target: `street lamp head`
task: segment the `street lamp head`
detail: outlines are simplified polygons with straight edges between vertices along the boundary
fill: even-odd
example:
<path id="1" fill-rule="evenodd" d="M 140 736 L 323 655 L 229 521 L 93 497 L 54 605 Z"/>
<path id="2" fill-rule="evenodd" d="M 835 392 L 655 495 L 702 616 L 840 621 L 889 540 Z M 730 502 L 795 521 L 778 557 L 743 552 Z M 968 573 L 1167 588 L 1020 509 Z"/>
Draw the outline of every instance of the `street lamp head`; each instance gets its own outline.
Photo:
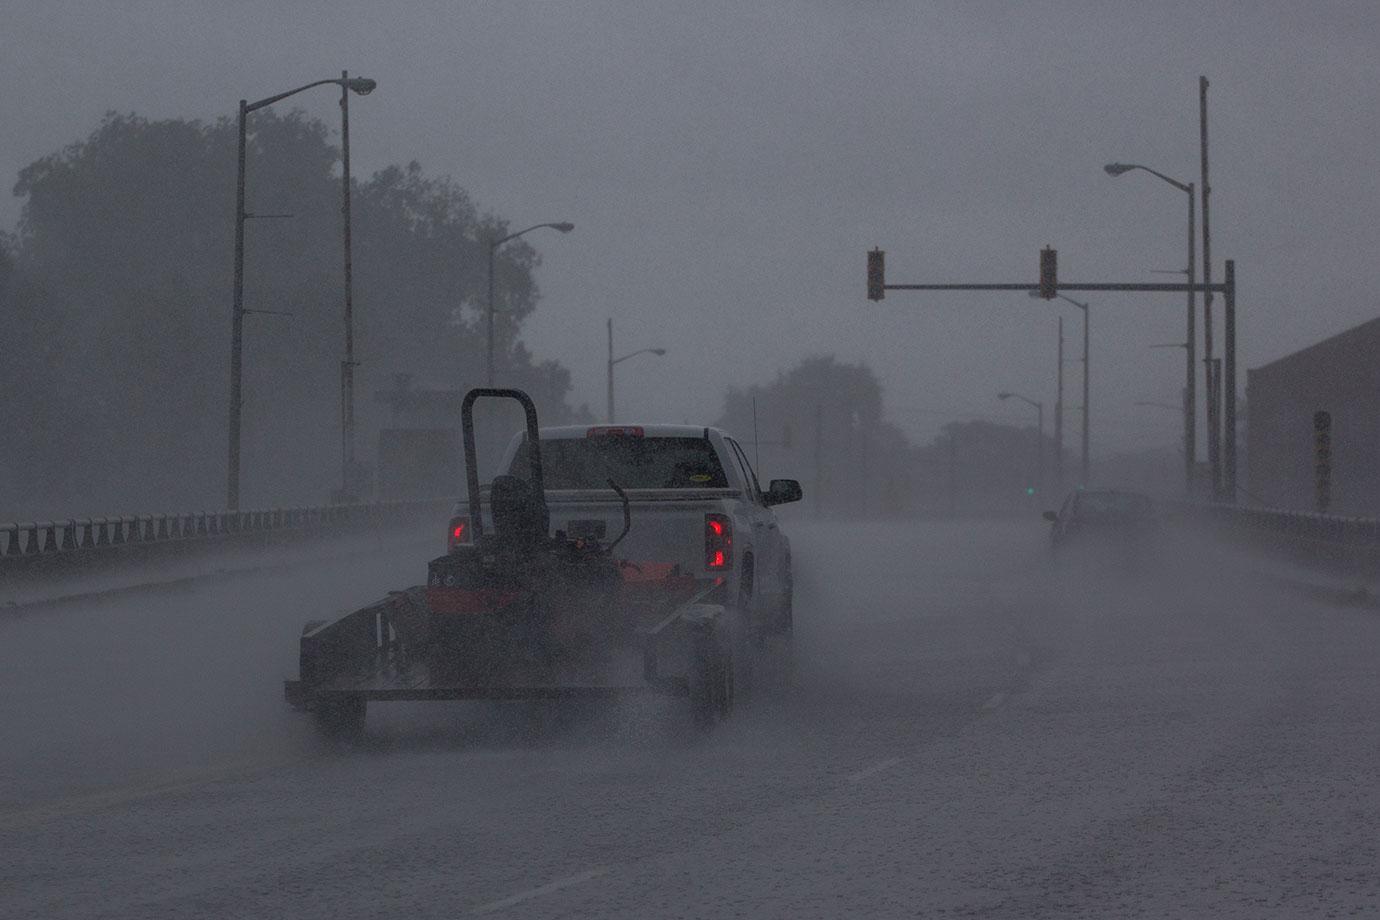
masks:
<path id="1" fill-rule="evenodd" d="M 1010 398 L 1013 394 L 1006 391 L 1002 391 L 997 394 L 997 398 L 1001 400 L 1006 400 Z"/>
<path id="2" fill-rule="evenodd" d="M 568 222 L 559 222 L 550 224 L 551 227 L 563 233 L 567 233 L 573 231 L 575 224 Z"/>
<path id="3" fill-rule="evenodd" d="M 1104 166 L 1104 170 L 1111 176 L 1115 177 L 1136 168 L 1133 164 L 1111 163 Z"/>
<path id="4" fill-rule="evenodd" d="M 653 348 L 649 350 L 653 354 L 659 356 L 663 356 L 667 353 L 666 349 L 662 348 Z"/>
<path id="5" fill-rule="evenodd" d="M 359 95 L 367 95 L 373 91 L 377 86 L 377 82 L 373 79 L 358 77 L 348 79 L 344 84 L 345 87 Z"/>

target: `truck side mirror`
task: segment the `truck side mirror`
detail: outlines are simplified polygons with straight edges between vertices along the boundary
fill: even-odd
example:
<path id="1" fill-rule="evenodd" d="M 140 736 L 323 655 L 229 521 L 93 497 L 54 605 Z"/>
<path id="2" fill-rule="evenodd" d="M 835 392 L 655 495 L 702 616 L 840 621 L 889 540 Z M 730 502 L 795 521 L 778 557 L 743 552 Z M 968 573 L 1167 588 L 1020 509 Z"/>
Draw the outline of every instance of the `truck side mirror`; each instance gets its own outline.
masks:
<path id="1" fill-rule="evenodd" d="M 803 492 L 798 481 L 790 479 L 774 479 L 770 481 L 769 488 L 763 496 L 764 503 L 769 506 L 789 503 L 801 500 Z"/>

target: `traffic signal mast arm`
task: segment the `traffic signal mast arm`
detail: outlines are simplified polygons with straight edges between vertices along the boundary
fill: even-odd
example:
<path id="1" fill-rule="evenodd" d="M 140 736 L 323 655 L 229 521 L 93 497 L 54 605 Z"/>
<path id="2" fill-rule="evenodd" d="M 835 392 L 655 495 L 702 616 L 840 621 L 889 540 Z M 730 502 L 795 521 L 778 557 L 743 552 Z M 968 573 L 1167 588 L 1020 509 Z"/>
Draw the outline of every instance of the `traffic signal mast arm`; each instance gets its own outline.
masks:
<path id="1" fill-rule="evenodd" d="M 1065 292 L 1222 293 L 1225 299 L 1225 389 L 1223 406 L 1225 413 L 1222 437 L 1224 471 L 1219 472 L 1216 454 L 1212 455 L 1214 483 L 1223 482 L 1221 498 L 1234 503 L 1236 499 L 1236 383 L 1235 260 L 1225 260 L 1225 279 L 1219 283 L 1164 283 L 1118 282 L 1061 284 L 1057 280 L 1057 252 L 1046 246 L 1040 253 L 1040 276 L 1037 283 L 909 284 L 886 284 L 885 279 L 885 252 L 878 247 L 868 251 L 867 296 L 871 301 L 882 301 L 887 290 L 938 291 L 1035 291 L 1044 299 L 1052 299 Z"/>
<path id="2" fill-rule="evenodd" d="M 1211 291 L 1224 294 L 1228 291 L 1226 283 L 1195 284 L 1167 282 L 1161 283 L 1059 283 L 1055 289 L 1056 294 L 1064 292 L 1109 291 L 1136 292 L 1200 292 Z M 1039 290 L 1038 283 L 1020 283 L 931 284 L 883 284 L 883 290 L 990 291 L 1025 291 Z"/>
<path id="3" fill-rule="evenodd" d="M 868 298 L 880 302 L 888 290 L 945 291 L 1038 291 L 1043 298 L 1051 299 L 1063 292 L 1109 291 L 1162 293 L 1209 292 L 1229 294 L 1230 283 L 1142 282 L 1059 283 L 1055 275 L 1056 251 L 1048 248 L 1041 251 L 1041 279 L 1035 283 L 896 284 L 886 284 L 885 279 L 885 252 L 879 248 L 868 251 Z"/>

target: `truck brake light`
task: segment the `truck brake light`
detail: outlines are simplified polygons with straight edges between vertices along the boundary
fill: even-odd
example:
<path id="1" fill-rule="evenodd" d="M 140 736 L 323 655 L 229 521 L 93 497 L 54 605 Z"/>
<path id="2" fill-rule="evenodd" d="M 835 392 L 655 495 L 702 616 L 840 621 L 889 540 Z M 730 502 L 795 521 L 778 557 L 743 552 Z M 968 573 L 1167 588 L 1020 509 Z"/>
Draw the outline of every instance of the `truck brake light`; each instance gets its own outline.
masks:
<path id="1" fill-rule="evenodd" d="M 462 544 L 467 544 L 471 542 L 468 516 L 455 516 L 450 520 L 448 528 L 447 547 L 453 549 Z"/>
<path id="2" fill-rule="evenodd" d="M 723 570 L 732 568 L 733 555 L 732 520 L 726 515 L 708 512 L 705 516 L 705 564 L 707 570 Z"/>

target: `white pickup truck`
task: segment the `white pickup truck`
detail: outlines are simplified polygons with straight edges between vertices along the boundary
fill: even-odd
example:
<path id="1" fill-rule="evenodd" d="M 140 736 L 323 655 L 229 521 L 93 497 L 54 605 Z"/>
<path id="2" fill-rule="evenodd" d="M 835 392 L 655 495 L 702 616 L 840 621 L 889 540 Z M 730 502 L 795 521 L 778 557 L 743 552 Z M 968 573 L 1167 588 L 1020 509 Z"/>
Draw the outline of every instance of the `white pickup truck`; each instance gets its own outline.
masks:
<path id="1" fill-rule="evenodd" d="M 773 506 L 800 500 L 801 490 L 797 480 L 775 479 L 762 491 L 745 451 L 731 436 L 715 428 L 683 425 L 549 426 L 539 429 L 550 533 L 607 542 L 623 530 L 623 503 L 608 483 L 612 479 L 627 495 L 632 525 L 616 554 L 650 579 L 674 574 L 725 585 L 724 597 L 735 601 L 745 639 L 792 631 L 791 542 L 780 529 Z M 499 467 L 507 474 L 523 475 L 529 466 L 525 436 L 519 433 L 510 444 Z M 469 541 L 472 531 L 467 507 L 457 506 L 449 525 L 449 545 Z M 487 496 L 481 506 L 486 531 L 490 528 Z"/>

